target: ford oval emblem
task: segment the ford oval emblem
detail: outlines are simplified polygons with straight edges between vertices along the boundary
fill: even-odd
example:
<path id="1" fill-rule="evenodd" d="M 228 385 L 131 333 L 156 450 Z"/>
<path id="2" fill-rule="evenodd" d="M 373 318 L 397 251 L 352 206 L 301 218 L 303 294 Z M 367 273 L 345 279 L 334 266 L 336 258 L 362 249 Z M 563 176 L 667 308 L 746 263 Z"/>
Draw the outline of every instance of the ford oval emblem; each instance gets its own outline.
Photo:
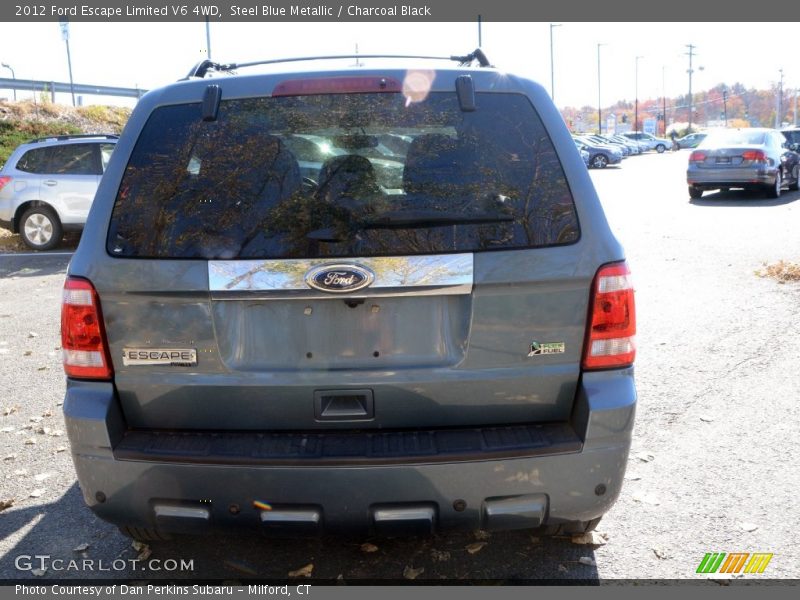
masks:
<path id="1" fill-rule="evenodd" d="M 373 283 L 375 276 L 373 272 L 367 268 L 360 265 L 348 264 L 328 264 L 312 268 L 305 274 L 305 281 L 310 287 L 320 291 L 332 293 L 344 293 L 356 291 L 367 287 Z"/>

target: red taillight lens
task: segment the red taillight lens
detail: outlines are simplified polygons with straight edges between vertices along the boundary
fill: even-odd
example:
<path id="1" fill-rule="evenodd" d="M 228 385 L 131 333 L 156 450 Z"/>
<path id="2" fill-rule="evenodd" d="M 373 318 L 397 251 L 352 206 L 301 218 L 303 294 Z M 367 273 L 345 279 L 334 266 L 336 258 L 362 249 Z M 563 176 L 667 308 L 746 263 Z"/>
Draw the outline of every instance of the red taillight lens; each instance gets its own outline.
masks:
<path id="1" fill-rule="evenodd" d="M 368 76 L 357 76 L 355 77 L 335 77 L 289 80 L 282 82 L 275 86 L 272 97 L 347 93 L 402 92 L 402 86 L 399 81 L 393 78 Z"/>
<path id="2" fill-rule="evenodd" d="M 764 152 L 760 150 L 747 150 L 742 153 L 743 160 L 746 160 L 758 162 L 766 162 L 766 156 Z"/>
<path id="3" fill-rule="evenodd" d="M 0 176 L 0 190 L 12 180 L 13 179 L 9 176 Z"/>
<path id="4" fill-rule="evenodd" d="M 699 151 L 693 151 L 690 156 L 689 162 L 702 162 L 706 160 L 707 156 L 705 152 Z"/>
<path id="5" fill-rule="evenodd" d="M 591 300 L 589 320 L 583 363 L 583 369 L 599 369 L 625 367 L 633 364 L 635 356 L 635 335 L 636 329 L 634 295 L 630 272 L 625 262 L 604 266 L 598 272 L 594 281 Z"/>
<path id="6" fill-rule="evenodd" d="M 96 291 L 88 280 L 69 277 L 65 283 L 63 291 L 62 304 L 61 326 L 63 361 L 65 372 L 70 377 L 88 379 L 111 379 L 113 372 L 111 366 L 98 298 Z"/>

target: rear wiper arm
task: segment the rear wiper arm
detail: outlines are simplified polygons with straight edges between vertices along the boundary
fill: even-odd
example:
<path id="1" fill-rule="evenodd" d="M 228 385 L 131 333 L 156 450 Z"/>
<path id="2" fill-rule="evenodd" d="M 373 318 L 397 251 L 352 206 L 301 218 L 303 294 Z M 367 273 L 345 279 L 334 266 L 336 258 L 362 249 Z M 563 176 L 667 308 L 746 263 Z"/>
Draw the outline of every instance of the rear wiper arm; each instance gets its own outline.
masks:
<path id="1" fill-rule="evenodd" d="M 380 216 L 354 222 L 350 224 L 351 231 L 374 229 L 402 229 L 432 227 L 448 225 L 512 222 L 516 219 L 512 216 L 493 213 L 452 213 L 437 211 L 397 211 L 384 213 Z M 328 227 L 309 232 L 306 237 L 315 241 L 334 243 L 340 242 L 343 240 L 333 227 Z"/>

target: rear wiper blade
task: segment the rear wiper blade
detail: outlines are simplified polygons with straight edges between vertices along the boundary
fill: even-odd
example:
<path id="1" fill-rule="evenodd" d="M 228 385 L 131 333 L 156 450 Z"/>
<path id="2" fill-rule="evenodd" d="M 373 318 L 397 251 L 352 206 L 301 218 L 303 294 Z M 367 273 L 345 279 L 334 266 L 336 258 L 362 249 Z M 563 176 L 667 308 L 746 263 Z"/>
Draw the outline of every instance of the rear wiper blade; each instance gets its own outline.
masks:
<path id="1" fill-rule="evenodd" d="M 379 216 L 350 223 L 350 231 L 373 229 L 399 229 L 432 227 L 449 225 L 512 222 L 516 219 L 510 215 L 499 215 L 495 213 L 459 213 L 436 211 L 399 211 L 383 213 Z M 332 227 L 326 227 L 309 232 L 306 237 L 320 242 L 337 243 L 343 241 L 339 233 Z"/>

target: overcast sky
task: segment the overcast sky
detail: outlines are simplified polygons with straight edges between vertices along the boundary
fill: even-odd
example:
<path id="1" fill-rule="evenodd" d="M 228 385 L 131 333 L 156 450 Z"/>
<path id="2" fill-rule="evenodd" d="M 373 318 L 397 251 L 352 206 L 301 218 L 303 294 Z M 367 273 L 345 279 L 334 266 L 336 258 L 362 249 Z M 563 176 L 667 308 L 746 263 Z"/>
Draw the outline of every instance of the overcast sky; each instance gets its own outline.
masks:
<path id="1" fill-rule="evenodd" d="M 685 95 L 688 91 L 688 43 L 696 46 L 693 86 L 695 92 L 720 83 L 741 82 L 748 87 L 767 88 L 778 82 L 783 67 L 785 89 L 800 87 L 800 67 L 796 61 L 797 23 L 564 23 L 554 29 L 555 99 L 558 106 L 598 105 L 597 43 L 602 43 L 600 60 L 602 101 L 605 106 L 619 99 L 633 100 L 636 93 L 636 56 L 641 56 L 638 62 L 638 98 Z M 356 43 L 361 54 L 466 54 L 478 45 L 477 23 L 226 23 L 211 24 L 211 50 L 214 61 L 233 62 L 281 57 L 353 53 Z M 205 23 L 77 23 L 70 23 L 70 46 L 75 83 L 151 89 L 183 77 L 193 64 L 207 57 Z M 0 61 L 13 67 L 17 78 L 69 81 L 65 44 L 57 22 L 42 23 L 0 23 Z M 550 90 L 550 23 L 500 23 L 484 22 L 482 28 L 483 50 L 498 68 L 533 78 Z M 0 97 L 12 97 L 11 90 L 0 90 Z M 11 77 L 10 70 L 2 68 L 0 77 Z M 86 96 L 84 104 L 97 102 L 96 98 Z M 69 103 L 69 95 L 58 97 L 59 102 Z M 18 97 L 30 97 L 30 93 L 18 92 Z M 112 102 L 133 104 L 120 99 Z"/>

